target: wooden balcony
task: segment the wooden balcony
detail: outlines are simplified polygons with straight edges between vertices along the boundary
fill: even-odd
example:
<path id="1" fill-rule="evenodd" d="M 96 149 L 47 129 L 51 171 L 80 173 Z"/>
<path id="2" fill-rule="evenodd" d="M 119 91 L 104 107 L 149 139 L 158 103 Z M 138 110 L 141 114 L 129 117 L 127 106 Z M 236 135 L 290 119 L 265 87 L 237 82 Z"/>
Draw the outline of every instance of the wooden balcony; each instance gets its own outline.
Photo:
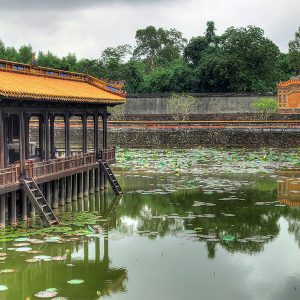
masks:
<path id="1" fill-rule="evenodd" d="M 26 176 L 34 178 L 38 184 L 48 182 L 57 179 L 98 168 L 99 164 L 96 159 L 96 154 L 92 151 L 91 153 L 79 154 L 69 157 L 62 157 L 46 161 L 41 161 L 27 160 L 25 166 Z M 0 170 L 0 193 L 3 193 L 15 190 L 20 188 L 20 184 L 19 180 L 20 174 L 20 168 L 19 163 Z M 106 160 L 109 163 L 115 163 L 115 148 L 112 149 L 100 150 L 100 159 Z"/>

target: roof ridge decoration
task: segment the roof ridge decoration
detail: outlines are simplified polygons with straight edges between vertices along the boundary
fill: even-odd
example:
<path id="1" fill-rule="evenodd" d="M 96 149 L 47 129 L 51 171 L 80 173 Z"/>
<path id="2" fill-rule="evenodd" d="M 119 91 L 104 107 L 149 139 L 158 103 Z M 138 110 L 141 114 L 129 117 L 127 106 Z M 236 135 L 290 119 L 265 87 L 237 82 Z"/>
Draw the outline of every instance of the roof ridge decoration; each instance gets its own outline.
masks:
<path id="1" fill-rule="evenodd" d="M 22 63 L 9 61 L 0 59 L 0 71 L 12 72 L 17 73 L 30 75 L 35 76 L 41 76 L 45 77 L 62 79 L 66 80 L 86 82 L 99 88 L 110 93 L 123 97 L 127 96 L 123 89 L 124 87 L 124 81 L 118 82 L 114 82 L 96 78 L 87 74 L 68 71 L 38 66 L 30 64 L 26 64 Z"/>
<path id="2" fill-rule="evenodd" d="M 282 82 L 281 82 L 276 86 L 281 87 L 287 87 L 293 85 L 300 85 L 300 79 L 292 79 Z"/>

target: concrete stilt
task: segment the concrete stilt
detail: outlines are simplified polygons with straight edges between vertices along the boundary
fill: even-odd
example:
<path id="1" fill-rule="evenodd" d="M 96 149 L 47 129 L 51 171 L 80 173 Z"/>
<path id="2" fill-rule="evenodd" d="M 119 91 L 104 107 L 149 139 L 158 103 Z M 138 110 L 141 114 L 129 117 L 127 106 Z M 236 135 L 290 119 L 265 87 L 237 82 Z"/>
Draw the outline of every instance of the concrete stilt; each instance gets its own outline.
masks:
<path id="1" fill-rule="evenodd" d="M 17 192 L 15 191 L 14 190 L 11 194 L 11 211 L 10 222 L 11 226 L 17 226 Z"/>
<path id="2" fill-rule="evenodd" d="M 66 193 L 66 180 L 65 178 L 61 178 L 59 181 L 60 193 L 59 206 L 63 206 L 65 205 Z"/>
<path id="3" fill-rule="evenodd" d="M 94 179 L 94 170 L 90 170 L 89 173 L 89 194 L 94 194 L 95 191 L 94 182 L 95 184 Z"/>
<path id="4" fill-rule="evenodd" d="M 66 179 L 66 203 L 71 203 L 72 199 L 72 177 L 70 176 L 69 175 Z"/>
<path id="5" fill-rule="evenodd" d="M 83 175 L 84 174 L 80 173 L 76 176 L 78 176 L 78 198 L 82 199 L 83 197 Z"/>
<path id="6" fill-rule="evenodd" d="M 83 173 L 84 181 L 84 189 L 83 193 L 86 198 L 89 194 L 89 172 L 85 172 Z"/>
<path id="7" fill-rule="evenodd" d="M 53 183 L 53 198 L 52 207 L 54 208 L 58 208 L 59 204 L 59 191 L 58 180 L 54 180 Z"/>
<path id="8" fill-rule="evenodd" d="M 5 228 L 6 214 L 6 195 L 0 195 L 0 226 L 1 228 Z"/>
<path id="9" fill-rule="evenodd" d="M 77 177 L 78 176 L 74 175 L 72 177 L 72 199 L 73 201 L 77 201 Z"/>

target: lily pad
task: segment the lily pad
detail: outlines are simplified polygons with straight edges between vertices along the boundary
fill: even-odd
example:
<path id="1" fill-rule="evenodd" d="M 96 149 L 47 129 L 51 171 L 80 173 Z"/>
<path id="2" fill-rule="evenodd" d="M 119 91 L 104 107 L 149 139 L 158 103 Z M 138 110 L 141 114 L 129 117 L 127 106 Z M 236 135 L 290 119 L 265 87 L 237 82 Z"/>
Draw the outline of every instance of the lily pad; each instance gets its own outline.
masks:
<path id="1" fill-rule="evenodd" d="M 80 279 L 75 279 L 67 281 L 68 285 L 69 284 L 75 285 L 80 284 L 84 282 L 84 280 Z"/>
<path id="2" fill-rule="evenodd" d="M 4 285 L 0 285 L 0 292 L 8 290 L 8 287 Z"/>
<path id="3" fill-rule="evenodd" d="M 235 237 L 231 235 L 227 235 L 223 237 L 223 241 L 234 241 L 235 239 Z"/>
<path id="4" fill-rule="evenodd" d="M 59 293 L 55 291 L 50 291 L 44 290 L 46 291 L 41 291 L 35 294 L 34 296 L 38 298 L 52 298 L 54 297 Z"/>
<path id="5" fill-rule="evenodd" d="M 15 251 L 18 252 L 26 252 L 32 250 L 32 248 L 30 247 L 18 247 L 20 248 L 16 248 Z"/>

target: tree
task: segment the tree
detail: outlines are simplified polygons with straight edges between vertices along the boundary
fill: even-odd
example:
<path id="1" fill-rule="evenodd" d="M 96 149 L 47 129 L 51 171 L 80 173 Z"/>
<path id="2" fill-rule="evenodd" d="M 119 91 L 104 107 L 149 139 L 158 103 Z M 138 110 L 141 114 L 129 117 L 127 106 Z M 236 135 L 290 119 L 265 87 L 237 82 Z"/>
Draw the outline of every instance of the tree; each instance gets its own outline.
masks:
<path id="1" fill-rule="evenodd" d="M 109 47 L 104 50 L 101 55 L 101 62 L 103 65 L 105 73 L 105 77 L 114 80 L 121 80 L 122 74 L 121 75 L 122 70 L 122 66 L 127 55 L 131 54 L 131 46 L 126 44 L 127 45 L 122 45 L 115 47 Z"/>
<path id="2" fill-rule="evenodd" d="M 289 43 L 289 52 L 291 64 L 292 69 L 295 75 L 300 75 L 300 27 L 299 27 L 297 32 L 295 32 L 295 38 L 291 41 Z"/>
<path id="3" fill-rule="evenodd" d="M 166 30 L 162 28 L 157 29 L 153 26 L 149 26 L 144 29 L 137 30 L 135 38 L 137 45 L 133 52 L 134 58 L 146 59 L 150 71 L 153 71 L 157 64 L 158 57 L 165 62 L 169 62 L 179 57 L 183 49 L 186 42 L 181 33 L 175 29 Z"/>
<path id="4" fill-rule="evenodd" d="M 272 114 L 277 112 L 277 100 L 276 100 L 273 98 L 259 98 L 253 102 L 251 106 L 254 108 L 258 115 L 260 119 L 264 120 L 268 120 L 271 115 Z"/>
<path id="5" fill-rule="evenodd" d="M 37 58 L 37 64 L 40 66 L 46 67 L 59 69 L 61 65 L 61 61 L 59 57 L 55 55 L 50 51 L 49 51 L 45 54 L 41 51 L 40 51 Z"/>
<path id="6" fill-rule="evenodd" d="M 249 26 L 245 28 L 237 28 L 231 27 L 221 36 L 220 43 L 220 47 L 223 52 L 224 59 L 227 63 L 228 75 L 229 81 L 228 91 L 245 92 L 270 91 L 274 89 L 279 79 L 279 67 L 280 52 L 278 47 L 270 40 L 264 36 L 264 31 L 257 27 L 253 26 Z"/>
<path id="7" fill-rule="evenodd" d="M 216 32 L 215 23 L 212 21 L 208 21 L 207 23 L 207 27 L 205 33 L 205 37 L 209 45 L 210 44 L 213 44 L 217 41 L 216 38 L 215 30 Z"/>
<path id="8" fill-rule="evenodd" d="M 209 43 L 206 37 L 198 36 L 199 37 L 194 37 L 192 38 L 184 49 L 183 55 L 184 57 L 187 61 L 195 66 L 198 64 L 204 52 L 207 48 Z"/>
<path id="9" fill-rule="evenodd" d="M 197 105 L 197 98 L 194 97 L 187 94 L 172 94 L 167 101 L 167 112 L 173 116 L 174 120 L 178 120 L 177 121 L 181 120 L 183 121 L 188 119 L 189 115 L 196 111 Z"/>
<path id="10" fill-rule="evenodd" d="M 24 63 L 30 64 L 32 62 L 32 58 L 33 52 L 31 45 L 24 45 L 20 47 L 18 53 L 18 61 Z"/>

